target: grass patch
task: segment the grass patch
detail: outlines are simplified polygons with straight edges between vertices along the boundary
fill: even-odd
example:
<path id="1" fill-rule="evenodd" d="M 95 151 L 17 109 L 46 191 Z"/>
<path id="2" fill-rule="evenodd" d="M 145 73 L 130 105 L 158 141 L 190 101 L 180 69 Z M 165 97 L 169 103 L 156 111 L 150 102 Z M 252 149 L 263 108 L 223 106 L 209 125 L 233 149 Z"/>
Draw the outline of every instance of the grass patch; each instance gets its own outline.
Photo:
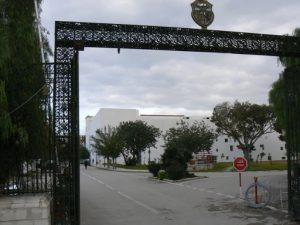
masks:
<path id="1" fill-rule="evenodd" d="M 273 161 L 272 163 L 270 162 L 261 162 L 255 163 L 257 162 L 252 162 L 249 167 L 248 167 L 246 171 L 262 171 L 279 170 L 287 170 L 287 162 L 285 161 Z"/>
<path id="2" fill-rule="evenodd" d="M 272 163 L 270 162 L 257 162 L 259 163 L 253 162 L 251 163 L 246 170 L 247 171 L 260 171 L 283 170 L 287 170 L 287 162 L 285 161 L 273 161 Z M 218 172 L 231 171 L 229 170 L 234 168 L 233 167 L 232 162 L 219 162 L 221 163 L 216 163 L 212 169 L 200 171 L 203 172 Z M 118 168 L 128 169 L 139 170 L 148 170 L 148 165 L 143 165 L 129 166 L 118 164 L 117 165 Z"/>
<path id="3" fill-rule="evenodd" d="M 255 163 L 257 162 L 251 162 L 250 167 L 248 164 L 248 169 L 247 167 L 246 171 L 267 171 L 278 170 L 282 171 L 283 170 L 287 170 L 287 162 L 285 161 L 273 161 L 272 163 L 267 161 L 268 162 L 261 162 Z M 219 162 L 221 163 L 216 163 L 212 169 L 207 170 L 203 170 L 200 172 L 217 172 L 232 171 L 230 170 L 235 171 L 233 167 L 233 166 L 232 162 Z"/>

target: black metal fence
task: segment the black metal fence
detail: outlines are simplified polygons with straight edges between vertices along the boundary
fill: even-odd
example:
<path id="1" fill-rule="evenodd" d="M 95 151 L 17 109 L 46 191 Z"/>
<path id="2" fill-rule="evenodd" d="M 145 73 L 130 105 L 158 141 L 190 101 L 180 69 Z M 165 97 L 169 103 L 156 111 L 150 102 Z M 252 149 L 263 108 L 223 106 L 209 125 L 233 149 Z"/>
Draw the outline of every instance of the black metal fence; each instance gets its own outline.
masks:
<path id="1" fill-rule="evenodd" d="M 10 171 L 6 171 L 7 175 L 5 181 L 0 184 L 0 195 L 13 195 L 29 193 L 38 193 L 45 192 L 52 193 L 53 175 L 54 162 L 50 160 L 35 159 L 37 160 L 24 161 L 19 165 L 12 166 Z"/>
<path id="2" fill-rule="evenodd" d="M 15 195 L 29 193 L 39 193 L 46 192 L 52 194 L 53 190 L 53 178 L 54 170 L 56 166 L 55 157 L 53 153 L 53 121 L 52 108 L 53 90 L 54 64 L 44 64 L 40 65 L 27 65 L 22 68 L 24 75 L 35 73 L 39 76 L 44 76 L 44 82 L 40 85 L 42 85 L 39 90 L 32 90 L 36 93 L 28 99 L 28 102 L 36 100 L 35 97 L 39 99 L 42 111 L 43 119 L 43 134 L 41 134 L 43 141 L 42 149 L 23 150 L 26 152 L 21 151 L 12 145 L 5 145 L 4 149 L 1 149 L 1 159 L 0 184 L 0 195 Z"/>

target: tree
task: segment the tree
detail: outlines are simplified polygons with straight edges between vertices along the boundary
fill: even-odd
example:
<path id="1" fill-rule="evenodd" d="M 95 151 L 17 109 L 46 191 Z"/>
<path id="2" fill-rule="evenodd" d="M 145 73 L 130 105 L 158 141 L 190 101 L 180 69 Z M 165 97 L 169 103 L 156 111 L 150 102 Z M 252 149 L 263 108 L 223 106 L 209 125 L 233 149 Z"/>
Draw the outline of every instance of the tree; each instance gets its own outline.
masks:
<path id="1" fill-rule="evenodd" d="M 284 140 L 284 136 L 282 131 L 285 130 L 284 108 L 284 84 L 282 76 L 283 76 L 283 73 L 281 73 L 280 76 L 280 78 L 272 84 L 272 88 L 269 92 L 269 102 L 272 107 L 274 112 L 276 116 L 276 119 L 274 125 L 274 129 L 279 133 L 280 133 L 279 139 L 283 141 Z"/>
<path id="2" fill-rule="evenodd" d="M 279 79 L 272 84 L 272 88 L 269 92 L 269 102 L 273 109 L 276 116 L 275 129 L 278 132 L 282 134 L 279 137 L 280 140 L 284 140 L 284 138 L 283 131 L 286 130 L 285 120 L 284 115 L 284 79 L 283 81 L 284 72 L 283 72 L 279 74 Z M 279 60 L 284 67 L 287 68 L 300 65 L 300 59 L 297 57 L 279 57 Z M 295 36 L 300 37 L 300 28 L 296 28 L 294 31 L 293 35 Z"/>
<path id="3" fill-rule="evenodd" d="M 89 159 L 90 158 L 90 154 L 86 147 L 82 145 L 80 145 L 80 159 Z"/>
<path id="4" fill-rule="evenodd" d="M 8 106 L 7 99 L 5 91 L 5 82 L 0 80 L 0 142 L 3 142 L 8 139 L 12 132 L 12 124 L 10 116 L 7 110 Z"/>
<path id="5" fill-rule="evenodd" d="M 119 157 L 124 146 L 124 143 L 119 134 L 117 129 L 113 127 L 107 126 L 109 127 L 105 127 L 102 129 L 97 129 L 95 134 L 96 135 L 91 137 L 93 142 L 92 146 L 94 147 L 99 155 L 101 155 L 109 162 L 110 158 L 112 158 L 114 165 L 116 162 L 116 158 Z"/>
<path id="6" fill-rule="evenodd" d="M 151 147 L 155 147 L 157 140 L 161 133 L 160 130 L 152 125 L 148 125 L 146 122 L 139 120 L 135 121 L 129 121 L 123 122 L 119 125 L 118 129 L 118 133 L 119 133 L 124 142 L 124 148 L 121 154 L 123 155 L 126 165 L 135 165 L 141 161 L 141 153 L 145 151 L 146 149 Z"/>
<path id="7" fill-rule="evenodd" d="M 213 130 L 206 125 L 203 121 L 199 122 L 196 122 L 191 125 L 183 121 L 177 124 L 179 127 L 170 128 L 164 136 L 165 146 L 165 151 L 162 157 L 163 164 L 168 172 L 168 168 L 172 167 L 175 165 L 180 165 L 185 172 L 187 168 L 187 164 L 192 158 L 194 153 L 196 153 L 210 150 L 216 136 Z"/>
<path id="8" fill-rule="evenodd" d="M 260 162 L 262 162 L 263 157 L 267 154 L 264 152 L 262 152 L 259 154 L 260 158 Z"/>
<path id="9" fill-rule="evenodd" d="M 237 101 L 232 105 L 227 102 L 218 105 L 214 108 L 213 113 L 211 120 L 217 127 L 217 132 L 232 138 L 238 142 L 239 146 L 248 162 L 250 162 L 250 154 L 254 149 L 254 145 L 259 138 L 263 135 L 268 133 L 272 133 L 274 129 L 275 116 L 271 107 L 266 105 L 261 105 L 253 104 L 246 102 L 241 103 Z"/>
<path id="10" fill-rule="evenodd" d="M 26 160 L 37 159 L 48 153 L 47 144 L 50 143 L 48 132 L 44 127 L 48 126 L 44 123 L 45 115 L 41 105 L 44 98 L 41 89 L 45 83 L 44 75 L 41 67 L 33 66 L 41 63 L 41 57 L 40 46 L 37 29 L 37 23 L 39 16 L 35 14 L 34 0 L 28 0 L 20 1 L 14 0 L 1 0 L 0 3 L 0 71 L 0 133 L 1 138 L 0 145 L 0 170 L 7 174 L 8 168 L 12 174 L 22 173 L 22 163 Z M 46 56 L 51 52 L 44 32 L 43 44 L 47 45 Z M 39 8 L 42 1 L 38 0 Z M 1 172 L 0 181 L 2 176 Z"/>

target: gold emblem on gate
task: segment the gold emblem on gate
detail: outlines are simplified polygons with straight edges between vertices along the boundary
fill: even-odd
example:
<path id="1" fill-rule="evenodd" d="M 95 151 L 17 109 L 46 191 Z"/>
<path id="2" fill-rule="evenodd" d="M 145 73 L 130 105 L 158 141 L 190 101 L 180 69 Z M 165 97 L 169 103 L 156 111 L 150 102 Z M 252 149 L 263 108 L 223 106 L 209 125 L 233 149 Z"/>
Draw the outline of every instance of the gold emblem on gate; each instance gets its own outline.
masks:
<path id="1" fill-rule="evenodd" d="M 191 5 L 192 9 L 192 13 L 191 14 L 193 19 L 198 25 L 202 27 L 202 29 L 207 29 L 208 26 L 213 22 L 214 18 L 214 14 L 212 10 L 212 6 L 214 6 L 206 0 L 195 0 Z"/>

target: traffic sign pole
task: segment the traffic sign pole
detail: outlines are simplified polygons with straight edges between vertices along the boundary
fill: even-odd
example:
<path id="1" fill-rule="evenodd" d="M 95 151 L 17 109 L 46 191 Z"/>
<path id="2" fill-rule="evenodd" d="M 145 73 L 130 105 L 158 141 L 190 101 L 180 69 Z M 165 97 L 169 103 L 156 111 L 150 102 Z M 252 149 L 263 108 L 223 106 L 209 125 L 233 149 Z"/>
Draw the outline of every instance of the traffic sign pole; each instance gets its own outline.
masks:
<path id="1" fill-rule="evenodd" d="M 233 161 L 233 165 L 237 172 L 238 170 L 239 174 L 239 182 L 240 198 L 244 197 L 243 196 L 242 191 L 242 177 L 241 172 L 245 170 L 247 167 L 247 160 L 243 157 L 238 157 Z"/>
<path id="2" fill-rule="evenodd" d="M 240 194 L 240 198 L 242 198 L 242 179 L 241 172 L 239 172 L 239 184 Z"/>
<path id="3" fill-rule="evenodd" d="M 255 203 L 258 204 L 259 203 L 258 198 L 258 190 L 257 183 L 258 177 L 254 177 L 255 189 Z"/>

